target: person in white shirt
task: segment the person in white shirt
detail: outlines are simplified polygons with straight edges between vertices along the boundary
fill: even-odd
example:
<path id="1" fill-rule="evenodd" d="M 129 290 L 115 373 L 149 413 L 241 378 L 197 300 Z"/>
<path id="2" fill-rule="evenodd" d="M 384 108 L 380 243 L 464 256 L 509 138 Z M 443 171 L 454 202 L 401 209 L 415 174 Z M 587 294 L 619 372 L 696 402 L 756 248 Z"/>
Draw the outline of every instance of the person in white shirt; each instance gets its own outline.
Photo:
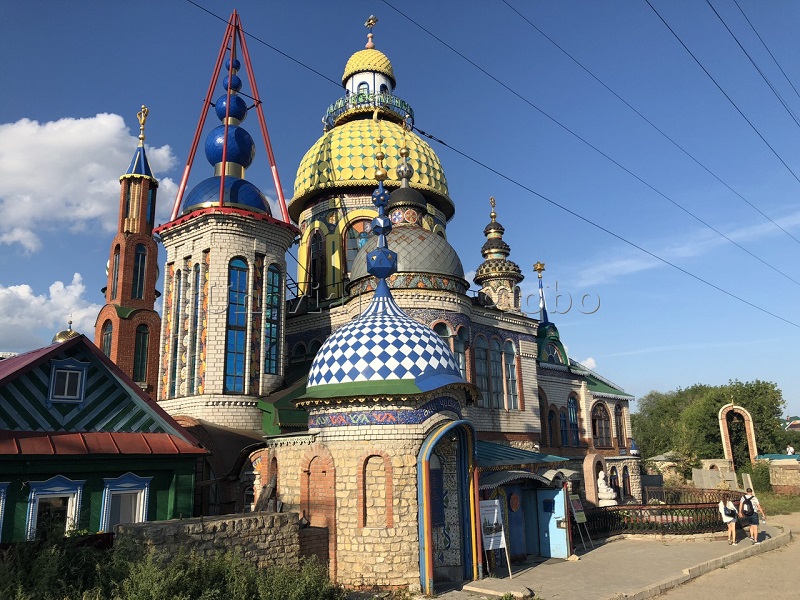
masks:
<path id="1" fill-rule="evenodd" d="M 730 500 L 719 502 L 719 511 L 722 517 L 723 522 L 727 527 L 727 537 L 729 545 L 733 545 L 737 543 L 736 538 L 736 522 L 737 512 L 733 502 Z"/>
<path id="2" fill-rule="evenodd" d="M 758 534 L 759 512 L 766 520 L 766 515 L 760 503 L 753 493 L 752 488 L 747 488 L 746 493 L 741 499 L 739 503 L 739 516 L 747 519 L 749 526 L 750 539 L 754 544 L 758 544 Z"/>
<path id="3" fill-rule="evenodd" d="M 788 455 L 793 455 L 795 452 L 795 450 L 791 444 L 789 444 L 788 446 L 787 444 L 786 452 L 784 452 Z"/>

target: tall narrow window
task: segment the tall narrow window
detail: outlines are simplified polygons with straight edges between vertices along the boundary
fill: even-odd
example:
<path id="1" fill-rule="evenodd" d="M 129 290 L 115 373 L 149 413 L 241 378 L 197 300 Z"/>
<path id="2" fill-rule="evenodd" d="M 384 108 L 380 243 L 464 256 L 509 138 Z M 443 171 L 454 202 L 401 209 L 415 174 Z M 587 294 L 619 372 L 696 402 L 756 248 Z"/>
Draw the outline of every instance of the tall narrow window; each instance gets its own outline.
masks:
<path id="1" fill-rule="evenodd" d="M 113 326 L 111 320 L 106 321 L 102 328 L 101 338 L 102 344 L 102 350 L 104 354 L 110 358 L 112 350 Z"/>
<path id="2" fill-rule="evenodd" d="M 557 427 L 558 429 L 556 411 L 551 409 L 548 413 L 548 420 L 549 442 L 550 447 L 557 447 Z"/>
<path id="3" fill-rule="evenodd" d="M 610 420 L 608 411 L 602 403 L 597 403 L 592 410 L 592 430 L 595 447 L 611 447 L 611 443 Z"/>
<path id="4" fill-rule="evenodd" d="M 508 406 L 509 410 L 515 409 L 519 409 L 516 374 L 515 353 L 514 344 L 510 341 L 506 341 L 503 348 L 503 361 L 505 369 L 505 377 Z"/>
<path id="5" fill-rule="evenodd" d="M 618 403 L 615 407 L 615 427 L 618 447 L 622 448 L 626 447 L 626 434 L 623 415 L 623 407 Z"/>
<path id="6" fill-rule="evenodd" d="M 577 400 L 574 396 L 570 396 L 568 400 L 568 411 L 571 445 L 576 446 L 580 446 L 580 439 L 577 406 Z"/>
<path id="7" fill-rule="evenodd" d="M 538 403 L 539 417 L 541 425 L 541 438 L 542 445 L 547 445 L 548 436 L 547 438 L 548 427 L 546 427 L 547 411 L 547 399 L 543 391 L 539 388 L 538 393 Z"/>
<path id="8" fill-rule="evenodd" d="M 489 408 L 489 371 L 488 346 L 485 338 L 479 335 L 475 341 L 475 358 L 476 386 L 480 389 L 482 397 L 482 405 Z"/>
<path id="9" fill-rule="evenodd" d="M 229 270 L 228 295 L 227 333 L 224 389 L 226 393 L 244 393 L 246 340 L 248 277 L 248 267 L 243 258 L 235 258 L 230 263 Z"/>
<path id="10" fill-rule="evenodd" d="M 264 305 L 265 339 L 264 374 L 277 374 L 279 362 L 281 305 L 281 273 L 278 265 L 272 264 L 267 271 L 265 300 Z"/>
<path id="11" fill-rule="evenodd" d="M 619 476 L 618 472 L 617 467 L 611 467 L 609 475 L 608 485 L 616 492 L 619 497 Z"/>
<path id="12" fill-rule="evenodd" d="M 201 298 L 201 291 L 200 287 L 201 283 L 200 265 L 196 264 L 193 268 L 191 330 L 189 336 L 187 386 L 188 394 L 194 394 L 197 386 L 196 368 L 199 348 L 200 347 L 199 340 L 200 333 L 198 327 L 200 322 Z"/>
<path id="13" fill-rule="evenodd" d="M 353 262 L 360 248 L 364 246 L 370 237 L 371 226 L 369 221 L 364 220 L 355 222 L 347 229 L 344 242 L 346 250 L 346 259 L 347 263 L 345 269 L 347 273 L 352 271 Z"/>
<path id="14" fill-rule="evenodd" d="M 120 260 L 120 247 L 116 245 L 114 252 L 112 268 L 111 293 L 111 299 L 116 299 L 118 291 L 119 268 Z"/>
<path id="15" fill-rule="evenodd" d="M 567 415 L 563 408 L 559 413 L 560 432 L 561 442 L 562 447 L 565 447 L 569 445 L 568 432 Z"/>
<path id="16" fill-rule="evenodd" d="M 316 231 L 311 235 L 310 246 L 310 257 L 309 272 L 310 284 L 308 294 L 314 297 L 317 301 L 324 300 L 327 294 L 327 285 L 326 281 L 327 267 L 324 238 L 320 231 Z"/>
<path id="17" fill-rule="evenodd" d="M 146 324 L 141 324 L 136 328 L 134 355 L 133 378 L 135 382 L 145 382 L 147 379 L 147 368 L 149 340 L 149 329 Z"/>
<path id="18" fill-rule="evenodd" d="M 502 359 L 502 353 L 500 344 L 496 339 L 492 339 L 490 353 L 490 363 L 491 371 L 490 386 L 491 408 L 495 408 L 499 409 L 504 407 Z"/>
<path id="19" fill-rule="evenodd" d="M 632 495 L 631 493 L 630 476 L 628 467 L 624 465 L 622 475 L 622 487 L 623 497 L 629 497 Z"/>
<path id="20" fill-rule="evenodd" d="M 440 322 L 435 324 L 433 328 L 435 333 L 441 337 L 447 346 L 450 347 L 450 341 L 451 335 L 450 328 L 444 323 Z"/>
<path id="21" fill-rule="evenodd" d="M 172 356 L 171 359 L 171 374 L 170 378 L 171 384 L 170 393 L 170 397 L 176 397 L 178 389 L 178 376 L 180 372 L 178 368 L 180 335 L 180 325 L 181 321 L 180 308 L 182 305 L 182 277 L 181 270 L 176 270 L 174 277 L 174 299 L 171 339 Z"/>
<path id="22" fill-rule="evenodd" d="M 131 187 L 130 183 L 126 186 L 125 195 L 125 218 L 129 218 L 131 210 Z"/>
<path id="23" fill-rule="evenodd" d="M 469 335 L 466 327 L 463 326 L 458 329 L 457 334 L 454 340 L 454 353 L 459 370 L 462 376 L 466 381 L 467 377 L 467 364 L 466 349 Z"/>
<path id="24" fill-rule="evenodd" d="M 146 215 L 147 223 L 148 230 L 152 230 L 154 224 L 155 202 L 155 189 L 149 187 L 147 197 L 147 211 Z"/>
<path id="25" fill-rule="evenodd" d="M 144 245 L 140 244 L 136 246 L 134 263 L 133 280 L 131 296 L 134 299 L 143 299 L 145 278 L 146 262 L 146 249 Z"/>

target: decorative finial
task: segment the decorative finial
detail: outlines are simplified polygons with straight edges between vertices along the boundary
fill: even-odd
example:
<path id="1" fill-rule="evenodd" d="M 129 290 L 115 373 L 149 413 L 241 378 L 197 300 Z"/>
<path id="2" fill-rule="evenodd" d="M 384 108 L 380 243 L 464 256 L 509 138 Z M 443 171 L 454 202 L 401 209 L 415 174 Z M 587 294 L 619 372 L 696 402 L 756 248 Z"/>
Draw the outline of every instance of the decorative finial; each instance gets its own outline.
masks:
<path id="1" fill-rule="evenodd" d="M 539 279 L 543 278 L 542 277 L 542 272 L 545 271 L 545 263 L 540 262 L 542 261 L 538 261 L 533 265 L 533 269 L 538 275 Z"/>
<path id="2" fill-rule="evenodd" d="M 68 322 L 68 330 L 71 331 L 72 331 L 72 326 L 73 322 L 71 318 L 70 319 Z"/>
<path id="3" fill-rule="evenodd" d="M 402 160 L 397 166 L 396 171 L 398 178 L 401 182 L 401 187 L 405 188 L 409 188 L 409 182 L 414 173 L 414 169 L 408 161 L 410 151 L 404 142 L 403 148 L 402 146 L 399 151 Z"/>
<path id="4" fill-rule="evenodd" d="M 492 222 L 496 222 L 496 219 L 497 215 L 495 211 L 496 202 L 494 198 L 495 197 L 490 197 L 490 202 L 491 208 L 490 217 L 492 221 Z"/>
<path id="5" fill-rule="evenodd" d="M 149 113 L 149 109 L 143 104 L 140 111 L 136 114 L 140 125 L 140 131 L 139 136 L 140 144 L 138 145 L 142 146 L 145 138 L 144 130 L 145 126 L 145 123 Z"/>
<path id="6" fill-rule="evenodd" d="M 375 179 L 380 182 L 382 182 L 386 180 L 388 176 L 387 172 L 383 165 L 383 161 L 386 155 L 382 152 L 382 148 L 383 138 L 381 137 L 376 138 L 376 142 L 378 145 L 378 150 L 375 155 L 377 165 L 375 171 Z"/>
<path id="7" fill-rule="evenodd" d="M 375 25 L 378 21 L 378 18 L 371 14 L 364 25 L 369 30 L 367 43 L 365 46 L 366 49 L 373 49 L 375 46 L 373 40 L 373 35 L 372 30 Z"/>

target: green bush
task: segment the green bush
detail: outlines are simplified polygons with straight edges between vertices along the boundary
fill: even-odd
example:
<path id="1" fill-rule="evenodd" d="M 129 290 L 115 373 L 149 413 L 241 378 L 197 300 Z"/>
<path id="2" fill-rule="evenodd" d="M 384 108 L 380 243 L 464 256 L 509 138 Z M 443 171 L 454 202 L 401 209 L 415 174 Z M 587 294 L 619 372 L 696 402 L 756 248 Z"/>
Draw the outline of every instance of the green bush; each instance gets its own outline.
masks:
<path id="1" fill-rule="evenodd" d="M 740 471 L 750 473 L 753 485 L 753 488 L 756 493 L 763 492 L 771 492 L 772 488 L 770 480 L 769 466 L 769 462 L 759 460 L 752 464 L 750 462 Z"/>

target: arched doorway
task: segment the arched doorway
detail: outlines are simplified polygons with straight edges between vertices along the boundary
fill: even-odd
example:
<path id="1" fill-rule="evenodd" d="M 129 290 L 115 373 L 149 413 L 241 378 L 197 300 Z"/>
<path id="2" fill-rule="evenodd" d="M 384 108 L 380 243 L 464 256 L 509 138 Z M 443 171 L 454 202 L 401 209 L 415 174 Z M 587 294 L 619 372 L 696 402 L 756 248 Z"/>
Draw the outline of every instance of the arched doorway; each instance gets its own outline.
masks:
<path id="1" fill-rule="evenodd" d="M 476 534 L 477 494 L 475 463 L 475 433 L 471 423 L 461 420 L 440 425 L 427 436 L 422 445 L 417 459 L 420 566 L 420 580 L 423 593 L 434 595 L 436 583 L 470 580 L 478 578 L 478 551 Z"/>
<path id="2" fill-rule="evenodd" d="M 748 411 L 742 407 L 732 403 L 722 407 L 718 414 L 721 435 L 724 455 L 725 459 L 733 461 L 734 457 L 733 447 L 731 441 L 731 431 L 729 421 L 729 417 L 737 416 L 743 420 L 745 437 L 747 443 L 750 462 L 754 463 L 758 454 L 757 449 L 752 417 Z"/>

